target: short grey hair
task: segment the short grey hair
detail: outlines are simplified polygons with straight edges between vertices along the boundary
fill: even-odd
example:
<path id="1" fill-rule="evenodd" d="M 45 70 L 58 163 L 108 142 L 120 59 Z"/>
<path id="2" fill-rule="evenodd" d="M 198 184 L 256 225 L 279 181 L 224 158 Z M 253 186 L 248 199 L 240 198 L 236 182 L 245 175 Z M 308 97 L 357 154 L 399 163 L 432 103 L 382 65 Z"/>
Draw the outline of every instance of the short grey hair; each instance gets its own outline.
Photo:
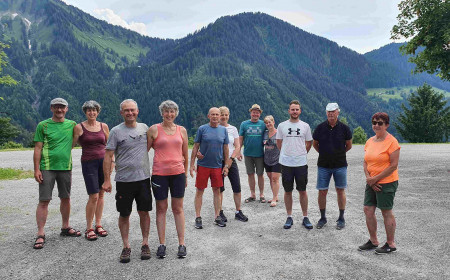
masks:
<path id="1" fill-rule="evenodd" d="M 91 101 L 87 101 L 82 105 L 82 109 L 85 114 L 86 114 L 87 110 L 90 109 L 95 109 L 99 114 L 101 110 L 101 105 L 97 102 L 93 100 L 89 100 Z"/>
<path id="2" fill-rule="evenodd" d="M 122 111 L 123 104 L 130 102 L 131 102 L 135 103 L 136 107 L 136 109 L 138 109 L 138 105 L 136 101 L 132 99 L 127 99 L 123 100 L 120 104 L 120 111 Z"/>
<path id="3" fill-rule="evenodd" d="M 165 100 L 167 101 L 163 101 L 159 106 L 159 110 L 162 117 L 164 111 L 172 109 L 176 111 L 176 116 L 178 116 L 179 112 L 179 108 L 177 104 L 174 101 L 170 100 Z"/>

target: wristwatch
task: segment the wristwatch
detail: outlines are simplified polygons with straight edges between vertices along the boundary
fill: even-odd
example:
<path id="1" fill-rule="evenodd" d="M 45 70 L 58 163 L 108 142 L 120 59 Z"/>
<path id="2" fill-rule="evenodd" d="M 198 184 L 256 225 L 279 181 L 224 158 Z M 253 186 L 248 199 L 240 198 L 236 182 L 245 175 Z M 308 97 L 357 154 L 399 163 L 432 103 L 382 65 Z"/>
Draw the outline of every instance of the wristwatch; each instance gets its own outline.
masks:
<path id="1" fill-rule="evenodd" d="M 235 158 L 234 157 L 230 157 L 231 160 L 235 160 Z"/>

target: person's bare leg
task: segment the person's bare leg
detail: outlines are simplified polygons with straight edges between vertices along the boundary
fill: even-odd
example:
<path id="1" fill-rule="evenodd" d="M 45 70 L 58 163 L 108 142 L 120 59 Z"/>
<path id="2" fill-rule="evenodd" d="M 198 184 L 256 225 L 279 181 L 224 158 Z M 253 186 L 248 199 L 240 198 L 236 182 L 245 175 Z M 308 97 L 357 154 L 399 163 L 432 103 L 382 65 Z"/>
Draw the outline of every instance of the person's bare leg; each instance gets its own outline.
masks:
<path id="1" fill-rule="evenodd" d="M 165 239 L 166 219 L 166 214 L 168 207 L 168 200 L 166 199 L 164 200 L 156 200 L 156 225 L 160 244 L 165 244 Z"/>
<path id="2" fill-rule="evenodd" d="M 370 240 L 374 245 L 378 246 L 379 242 L 377 238 L 377 220 L 375 214 L 376 207 L 374 206 L 364 206 L 364 211 L 366 218 L 366 223 L 370 238 Z"/>
<path id="3" fill-rule="evenodd" d="M 101 222 L 103 213 L 104 205 L 104 190 L 100 190 L 98 197 L 97 206 L 95 212 L 95 221 L 97 226 L 101 226 L 102 224 Z"/>
<path id="4" fill-rule="evenodd" d="M 223 202 L 223 192 L 220 192 L 219 195 L 219 211 L 222 211 L 223 210 L 222 206 Z"/>
<path id="5" fill-rule="evenodd" d="M 179 245 L 185 245 L 185 239 L 184 241 L 185 235 L 185 218 L 183 206 L 183 198 L 172 198 L 171 202 L 173 214 L 174 216 L 177 233 L 178 237 Z"/>
<path id="6" fill-rule="evenodd" d="M 396 227 L 396 221 L 392 209 L 388 209 L 390 210 L 381 210 L 384 220 L 385 229 L 387 237 L 387 242 L 390 248 L 396 248 L 396 245 L 394 240 Z"/>
<path id="7" fill-rule="evenodd" d="M 48 215 L 48 206 L 50 201 L 39 201 L 36 211 L 36 219 L 38 230 L 37 235 L 45 235 L 45 233 L 44 229 Z M 45 241 L 41 238 L 37 240 L 35 241 L 37 242 L 43 242 Z"/>
<path id="8" fill-rule="evenodd" d="M 280 186 L 279 179 L 281 174 L 280 173 L 272 172 L 271 180 L 271 184 L 273 196 L 272 201 L 275 201 L 275 204 L 278 200 L 278 195 Z"/>
<path id="9" fill-rule="evenodd" d="M 99 194 L 97 193 L 93 194 L 90 194 L 89 196 L 88 203 L 87 201 L 85 212 L 86 210 L 86 229 L 90 229 L 93 228 L 93 222 L 94 216 L 96 212 L 97 204 L 98 204 Z"/>
<path id="10" fill-rule="evenodd" d="M 123 243 L 123 248 L 130 248 L 129 239 L 129 216 L 125 217 L 119 216 L 118 222 L 118 226 L 120 231 Z"/>
<path id="11" fill-rule="evenodd" d="M 308 212 L 308 199 L 307 192 L 305 191 L 299 191 L 299 198 L 302 211 L 303 216 L 307 216 Z"/>
<path id="12" fill-rule="evenodd" d="M 292 214 L 292 209 L 293 203 L 292 192 L 285 192 L 284 194 L 284 198 L 286 210 L 288 216 L 291 216 Z"/>
<path id="13" fill-rule="evenodd" d="M 337 188 L 336 187 L 337 198 L 339 210 L 345 210 L 346 204 L 346 196 L 345 189 Z"/>
<path id="14" fill-rule="evenodd" d="M 257 175 L 258 179 L 258 185 L 260 193 L 260 197 L 264 197 L 264 177 L 262 173 L 261 175 Z"/>
<path id="15" fill-rule="evenodd" d="M 62 218 L 62 228 L 66 228 L 70 227 L 69 221 L 71 208 L 70 198 L 60 198 L 60 211 Z"/>
<path id="16" fill-rule="evenodd" d="M 194 200 L 195 209 L 196 217 L 201 217 L 202 199 L 204 191 L 204 189 L 202 189 L 196 188 L 196 192 Z"/>
<path id="17" fill-rule="evenodd" d="M 241 209 L 241 194 L 240 192 L 238 193 L 233 193 L 234 203 L 235 203 L 236 211 L 242 210 Z"/>
<path id="18" fill-rule="evenodd" d="M 255 174 L 248 174 L 248 181 L 250 189 L 251 194 L 250 196 L 254 198 L 256 198 L 256 194 L 255 190 L 256 184 L 255 178 Z"/>
<path id="19" fill-rule="evenodd" d="M 215 213 L 215 218 L 219 216 L 220 208 L 220 187 L 212 187 L 213 193 L 213 201 Z"/>
<path id="20" fill-rule="evenodd" d="M 328 190 L 319 190 L 318 197 L 318 205 L 320 210 L 325 209 L 326 209 L 326 205 L 327 197 Z"/>
<path id="21" fill-rule="evenodd" d="M 142 236 L 142 245 L 147 245 L 150 243 L 148 243 L 150 228 L 150 219 L 149 212 L 147 211 L 137 211 L 139 215 L 140 219 L 140 224 Z"/>

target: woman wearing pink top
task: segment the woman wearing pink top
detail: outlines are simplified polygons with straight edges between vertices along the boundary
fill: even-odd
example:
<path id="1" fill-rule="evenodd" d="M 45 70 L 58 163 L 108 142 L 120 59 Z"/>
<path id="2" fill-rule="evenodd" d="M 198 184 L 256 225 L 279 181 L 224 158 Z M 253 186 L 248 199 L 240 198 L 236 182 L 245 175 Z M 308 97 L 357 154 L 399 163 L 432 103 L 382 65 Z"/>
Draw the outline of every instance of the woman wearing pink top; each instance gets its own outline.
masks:
<path id="1" fill-rule="evenodd" d="M 79 143 L 82 148 L 81 165 L 82 163 L 82 171 L 89 199 L 86 206 L 86 219 L 87 225 L 85 234 L 85 238 L 90 241 L 97 240 L 97 235 L 105 237 L 109 234 L 103 228 L 101 221 L 104 204 L 104 191 L 101 187 L 104 179 L 103 168 L 103 161 L 105 153 L 105 148 L 109 133 L 109 129 L 107 124 L 96 121 L 101 109 L 100 104 L 92 100 L 84 103 L 82 109 L 86 116 L 87 120 L 76 125 L 74 129 L 74 136 L 73 145 Z M 93 228 L 93 222 L 95 214 L 95 231 Z"/>
<path id="2" fill-rule="evenodd" d="M 185 190 L 187 183 L 188 161 L 188 139 L 186 130 L 184 127 L 176 125 L 174 121 L 179 112 L 177 104 L 170 100 L 165 100 L 159 107 L 163 122 L 150 127 L 148 131 L 148 142 L 149 148 L 153 148 L 154 152 L 151 182 L 154 196 L 156 201 L 156 223 L 160 244 L 157 251 L 157 257 L 162 258 L 166 256 L 165 234 L 166 220 L 166 214 L 168 207 L 168 193 L 170 188 L 171 198 L 171 205 L 175 221 L 179 244 L 178 251 L 178 257 L 182 258 L 186 257 L 186 249 L 184 241 L 185 225 L 185 220 L 183 206 L 183 201 Z"/>

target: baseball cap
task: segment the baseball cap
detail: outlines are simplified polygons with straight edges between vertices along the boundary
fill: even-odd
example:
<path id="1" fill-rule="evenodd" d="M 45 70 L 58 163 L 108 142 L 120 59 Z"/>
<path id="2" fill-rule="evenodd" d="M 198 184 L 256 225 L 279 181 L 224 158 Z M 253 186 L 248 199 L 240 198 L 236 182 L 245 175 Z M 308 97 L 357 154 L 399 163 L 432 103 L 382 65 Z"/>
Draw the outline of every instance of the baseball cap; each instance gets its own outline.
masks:
<path id="1" fill-rule="evenodd" d="M 62 98 L 57 98 L 53 99 L 50 103 L 50 105 L 61 105 L 68 106 L 68 102 L 64 99 Z"/>
<path id="2" fill-rule="evenodd" d="M 328 103 L 326 107 L 326 111 L 332 111 L 339 110 L 339 105 L 336 103 Z"/>
<path id="3" fill-rule="evenodd" d="M 251 108 L 250 107 L 249 112 L 251 112 L 253 110 L 258 110 L 262 113 L 263 112 L 258 104 L 253 104 Z"/>

